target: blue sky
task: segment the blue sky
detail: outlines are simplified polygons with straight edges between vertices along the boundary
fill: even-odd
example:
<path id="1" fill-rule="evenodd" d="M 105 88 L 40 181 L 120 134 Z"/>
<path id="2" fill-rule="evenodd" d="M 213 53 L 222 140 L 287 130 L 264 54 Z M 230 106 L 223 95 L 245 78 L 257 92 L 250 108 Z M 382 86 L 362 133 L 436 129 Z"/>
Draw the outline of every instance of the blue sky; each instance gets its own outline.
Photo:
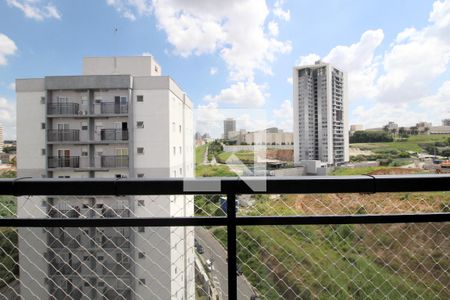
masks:
<path id="1" fill-rule="evenodd" d="M 266 110 L 266 122 L 245 119 L 237 126 L 250 129 L 268 125 L 280 126 L 288 131 L 292 126 L 292 85 L 289 81 L 293 65 L 312 62 L 319 57 L 349 72 L 350 104 L 350 123 L 360 123 L 368 127 L 378 127 L 390 120 L 409 127 L 419 121 L 431 121 L 438 126 L 441 119 L 450 116 L 450 86 L 448 65 L 450 57 L 450 1 L 352 1 L 348 0 L 312 1 L 284 1 L 242 0 L 238 1 L 126 0 L 53 0 L 0 0 L 0 120 L 5 126 L 7 138 L 15 138 L 15 95 L 12 84 L 16 78 L 80 74 L 82 56 L 140 55 L 150 52 L 162 66 L 163 74 L 172 76 L 192 99 L 202 118 L 219 119 L 223 116 L 222 109 Z"/>

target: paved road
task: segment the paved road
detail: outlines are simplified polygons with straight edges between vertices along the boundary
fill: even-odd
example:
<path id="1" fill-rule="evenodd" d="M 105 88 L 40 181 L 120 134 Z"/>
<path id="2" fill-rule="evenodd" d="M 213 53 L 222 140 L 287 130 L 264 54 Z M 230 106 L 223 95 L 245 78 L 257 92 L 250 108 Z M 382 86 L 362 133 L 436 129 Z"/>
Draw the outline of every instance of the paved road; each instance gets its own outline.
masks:
<path id="1" fill-rule="evenodd" d="M 219 289 L 222 294 L 222 299 L 228 299 L 228 295 L 227 264 L 226 260 L 227 256 L 227 252 L 218 241 L 214 237 L 209 231 L 202 227 L 196 227 L 195 231 L 195 235 L 197 240 L 203 246 L 205 251 L 202 255 L 205 259 L 209 259 L 213 261 L 214 269 L 212 273 L 213 277 L 216 277 L 220 285 Z M 249 300 L 253 292 L 251 286 L 242 274 L 238 279 L 237 286 L 238 284 L 238 300 Z"/>

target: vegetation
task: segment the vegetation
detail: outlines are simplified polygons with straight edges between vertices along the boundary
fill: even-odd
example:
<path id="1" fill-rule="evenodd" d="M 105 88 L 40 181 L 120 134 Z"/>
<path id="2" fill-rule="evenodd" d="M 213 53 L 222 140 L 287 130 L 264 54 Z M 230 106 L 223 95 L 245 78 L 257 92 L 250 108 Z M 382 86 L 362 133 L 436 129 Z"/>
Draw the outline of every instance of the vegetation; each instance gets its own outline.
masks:
<path id="1" fill-rule="evenodd" d="M 195 161 L 196 165 L 200 165 L 203 164 L 205 152 L 207 147 L 208 147 L 206 143 L 205 145 L 202 145 L 195 148 Z"/>
<path id="2" fill-rule="evenodd" d="M 239 227 L 237 232 L 238 244 L 238 258 L 241 262 L 241 269 L 246 277 L 265 299 L 415 299 L 448 299 L 450 295 L 446 271 L 450 266 L 450 262 L 445 247 L 436 246 L 447 239 L 450 233 L 450 224 L 422 224 L 348 225 Z M 350 205 L 354 195 L 293 195 L 272 199 L 264 195 L 259 195 L 255 207 L 247 211 L 247 215 L 327 214 L 331 211 L 335 214 L 363 213 L 377 213 L 389 210 L 397 212 L 414 210 L 435 211 L 440 209 L 439 203 L 450 203 L 449 195 L 442 193 L 401 193 L 393 194 L 361 195 L 355 205 Z M 225 228 L 213 229 L 213 233 L 224 245 L 226 241 Z"/>
<path id="3" fill-rule="evenodd" d="M 362 150 L 368 150 L 372 151 L 376 153 L 383 153 L 391 151 L 408 152 L 408 151 L 418 153 L 425 151 L 432 153 L 431 149 L 426 147 L 435 146 L 435 143 L 448 143 L 450 135 L 416 135 L 414 136 L 410 136 L 405 139 L 398 139 L 393 142 L 377 143 L 355 143 L 351 144 L 351 147 L 358 148 Z"/>
<path id="4" fill-rule="evenodd" d="M 239 151 L 235 153 L 227 152 L 223 152 L 221 153 L 216 156 L 217 162 L 226 164 L 225 163 L 231 158 L 234 154 L 234 156 L 231 161 L 232 162 L 236 161 L 234 162 L 238 163 L 241 162 L 245 164 L 253 164 L 254 162 L 254 155 L 255 155 L 253 151 Z"/>
<path id="5" fill-rule="evenodd" d="M 196 167 L 196 177 L 231 177 L 236 176 L 236 174 L 230 170 L 228 166 L 224 165 L 201 165 Z"/>
<path id="6" fill-rule="evenodd" d="M 210 162 L 213 158 L 214 157 L 218 156 L 222 151 L 223 153 L 223 147 L 221 143 L 217 140 L 216 140 L 209 144 L 208 149 L 208 159 Z"/>
<path id="7" fill-rule="evenodd" d="M 16 230 L 12 228 L 0 228 L 0 279 L 0 288 L 4 286 L 15 279 L 19 275 L 18 258 L 18 252 L 17 247 L 18 239 Z M 0 196 L 0 218 L 10 217 L 14 217 L 16 213 L 16 198 L 12 196 Z M 0 174 L 0 178 L 16 178 L 16 171 L 7 171 Z"/>
<path id="8" fill-rule="evenodd" d="M 16 153 L 16 146 L 6 146 L 8 147 L 4 147 L 3 150 L 4 153 Z"/>
<path id="9" fill-rule="evenodd" d="M 381 131 L 357 131 L 351 136 L 350 137 L 350 143 L 371 143 L 388 142 L 392 142 L 393 140 L 392 136 L 389 134 L 385 132 Z"/>

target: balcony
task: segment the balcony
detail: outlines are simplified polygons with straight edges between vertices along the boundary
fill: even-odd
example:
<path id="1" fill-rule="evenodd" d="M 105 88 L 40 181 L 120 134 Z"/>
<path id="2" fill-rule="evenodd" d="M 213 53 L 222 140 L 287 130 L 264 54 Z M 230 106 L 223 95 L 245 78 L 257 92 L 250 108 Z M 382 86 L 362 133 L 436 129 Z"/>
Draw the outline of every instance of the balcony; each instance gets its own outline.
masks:
<path id="1" fill-rule="evenodd" d="M 80 130 L 72 129 L 65 129 L 61 130 L 55 129 L 50 129 L 48 130 L 47 131 L 47 138 L 49 142 L 71 142 L 80 141 Z"/>
<path id="2" fill-rule="evenodd" d="M 100 133 L 100 140 L 103 141 L 128 141 L 128 130 L 116 129 L 102 129 Z"/>
<path id="3" fill-rule="evenodd" d="M 80 157 L 78 156 L 69 156 L 61 157 L 55 156 L 52 156 L 48 157 L 48 168 L 79 168 L 80 166 Z"/>
<path id="4" fill-rule="evenodd" d="M 363 299 L 449 299 L 448 263 L 450 259 L 450 175 L 421 175 L 387 176 L 372 175 L 345 177 L 324 176 L 271 178 L 131 179 L 0 179 L 0 189 L 4 196 L 22 196 L 17 215 L 0 218 L 1 231 L 0 256 L 6 258 L 1 270 L 6 270 L 0 289 L 0 295 L 6 295 L 4 289 L 9 288 L 25 299 L 58 290 L 81 291 L 87 295 L 103 295 L 107 290 L 119 298 L 140 298 L 137 289 L 125 290 L 134 284 L 144 289 L 147 295 L 144 299 L 171 299 L 167 283 L 174 279 L 183 289 L 189 286 L 208 299 L 218 295 L 223 299 L 250 299 L 254 294 L 266 299 L 336 298 Z M 116 210 L 122 209 L 121 203 L 135 200 L 134 214 L 110 218 L 51 218 L 26 216 L 43 210 L 41 200 L 51 197 L 79 204 L 86 198 L 96 204 L 96 195 L 101 195 L 101 201 Z M 49 227 L 60 229 L 64 249 L 51 248 L 52 256 L 45 255 Z M 80 248 L 66 245 L 84 231 Z M 196 273 L 185 273 L 179 266 L 187 263 L 190 267 L 195 262 Z M 39 284 L 39 279 L 49 270 L 49 277 L 44 284 Z M 396 196 L 397 202 L 386 202 L 387 198 Z M 189 196 L 180 201 L 175 196 Z M 8 202 L 3 207 L 7 212 Z M 185 211 L 190 206 L 193 211 Z"/>
<path id="5" fill-rule="evenodd" d="M 47 114 L 50 115 L 78 115 L 79 111 L 79 104 L 77 103 L 48 103 L 47 108 Z"/>
<path id="6" fill-rule="evenodd" d="M 101 156 L 100 159 L 101 159 L 100 164 L 101 168 L 128 168 L 129 166 L 129 156 L 127 155 L 121 155 L 117 156 Z"/>
<path id="7" fill-rule="evenodd" d="M 127 114 L 128 112 L 128 104 L 118 104 L 114 102 L 103 102 L 102 101 L 100 110 L 101 114 Z"/>

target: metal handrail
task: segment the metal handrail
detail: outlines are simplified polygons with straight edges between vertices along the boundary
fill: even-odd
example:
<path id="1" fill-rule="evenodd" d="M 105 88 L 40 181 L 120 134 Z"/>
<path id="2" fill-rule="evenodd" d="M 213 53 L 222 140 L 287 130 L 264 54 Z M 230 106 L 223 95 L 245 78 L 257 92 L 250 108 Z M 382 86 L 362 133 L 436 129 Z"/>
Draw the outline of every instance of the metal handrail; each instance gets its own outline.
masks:
<path id="1" fill-rule="evenodd" d="M 399 192 L 436 191 L 450 191 L 450 175 L 434 175 L 378 176 L 369 175 L 363 176 L 333 177 L 329 176 L 321 177 L 247 178 L 212 178 L 190 179 L 175 178 L 153 179 L 38 179 L 34 178 L 0 179 L 0 194 L 5 195 L 125 195 L 227 194 L 227 215 L 223 217 L 184 217 L 154 218 L 105 218 L 95 219 L 67 218 L 61 219 L 41 218 L 37 219 L 9 218 L 0 219 L 0 227 L 84 227 L 189 226 L 227 226 L 228 280 L 229 299 L 237 299 L 237 287 L 236 230 L 237 226 L 258 225 L 301 225 L 410 223 L 433 222 L 450 222 L 450 213 L 427 213 L 387 215 L 346 215 L 269 217 L 265 216 L 243 217 L 236 216 L 236 194 L 255 194 L 356 193 Z M 252 190 L 251 185 L 260 183 L 266 187 L 261 190 Z"/>

